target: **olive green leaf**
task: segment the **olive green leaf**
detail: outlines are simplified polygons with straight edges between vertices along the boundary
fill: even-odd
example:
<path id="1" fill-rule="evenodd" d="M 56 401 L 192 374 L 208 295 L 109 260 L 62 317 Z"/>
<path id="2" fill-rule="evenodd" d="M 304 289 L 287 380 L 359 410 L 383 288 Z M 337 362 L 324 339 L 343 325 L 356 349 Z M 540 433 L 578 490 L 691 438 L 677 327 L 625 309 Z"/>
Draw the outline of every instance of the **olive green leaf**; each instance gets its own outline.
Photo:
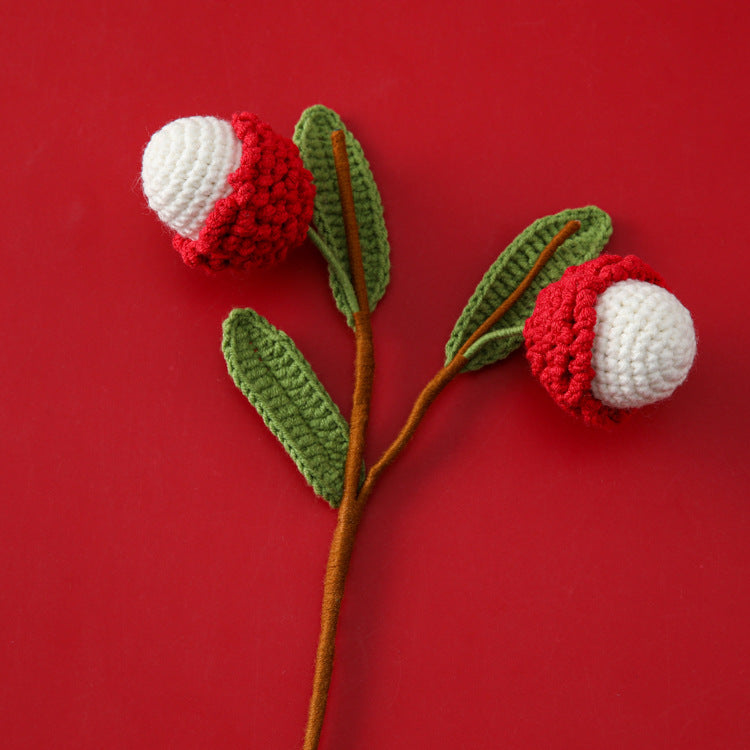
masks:
<path id="1" fill-rule="evenodd" d="M 353 291 L 344 223 L 331 142 L 331 133 L 342 129 L 345 134 L 354 200 L 370 307 L 373 310 L 384 293 L 389 281 L 390 267 L 390 251 L 380 195 L 361 145 L 347 129 L 338 114 L 322 105 L 316 105 L 304 110 L 296 127 L 293 138 L 298 147 L 305 166 L 313 175 L 316 191 L 313 221 L 314 227 L 309 232 L 310 239 L 319 247 L 329 264 L 330 284 L 337 307 L 347 316 L 349 324 L 353 326 L 352 313 L 357 310 L 356 296 Z"/>
<path id="2" fill-rule="evenodd" d="M 610 217 L 595 205 L 582 208 L 566 210 L 537 220 L 519 235 L 496 260 L 480 282 L 457 322 L 446 346 L 446 364 L 451 361 L 463 344 L 471 335 L 517 287 L 530 270 L 545 247 L 567 222 L 577 219 L 581 224 L 580 229 L 563 243 L 542 269 L 529 288 L 488 333 L 475 342 L 465 354 L 469 360 L 465 370 L 475 370 L 506 357 L 523 343 L 523 325 L 534 309 L 539 292 L 548 285 L 558 280 L 568 266 L 577 265 L 597 257 L 610 237 L 612 230 Z"/>
<path id="3" fill-rule="evenodd" d="M 256 409 L 270 430 L 280 441 L 314 491 L 336 508 L 342 498 L 344 469 L 349 439 L 348 424 L 304 357 L 288 335 L 277 329 L 252 309 L 234 309 L 224 322 L 222 348 L 229 373 L 237 386 Z"/>

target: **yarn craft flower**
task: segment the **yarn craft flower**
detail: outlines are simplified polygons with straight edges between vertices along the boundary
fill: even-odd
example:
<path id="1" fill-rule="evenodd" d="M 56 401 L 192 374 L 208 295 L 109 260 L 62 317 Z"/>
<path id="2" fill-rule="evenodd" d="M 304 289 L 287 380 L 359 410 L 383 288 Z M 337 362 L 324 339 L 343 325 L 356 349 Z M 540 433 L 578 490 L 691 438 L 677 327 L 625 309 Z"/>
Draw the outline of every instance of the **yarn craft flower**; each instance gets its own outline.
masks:
<path id="1" fill-rule="evenodd" d="M 233 115 L 231 123 L 214 117 L 187 117 L 170 122 L 152 136 L 143 154 L 142 169 L 143 188 L 149 205 L 174 232 L 173 243 L 187 265 L 216 271 L 229 267 L 240 269 L 266 266 L 282 261 L 288 251 L 304 242 L 312 217 L 315 192 L 311 174 L 304 166 L 297 147 L 291 140 L 275 133 L 269 125 L 253 114 L 244 112 Z"/>
<path id="2" fill-rule="evenodd" d="M 632 255 L 624 257 L 606 254 L 580 265 L 568 268 L 559 280 L 541 291 L 533 313 L 524 326 L 526 354 L 533 373 L 557 403 L 568 412 L 581 417 L 589 424 L 604 426 L 619 422 L 634 409 L 665 399 L 686 379 L 696 353 L 696 340 L 691 314 L 666 288 L 663 279 L 643 261 Z"/>
<path id="3" fill-rule="evenodd" d="M 307 236 L 326 259 L 333 299 L 353 330 L 355 346 L 351 411 L 346 418 L 291 337 L 251 308 L 234 308 L 223 324 L 222 349 L 230 376 L 280 442 L 310 485 L 338 514 L 323 585 L 320 631 L 303 750 L 318 750 L 332 676 L 338 620 L 357 529 L 369 498 L 382 473 L 405 449 L 437 395 L 457 377 L 505 359 L 525 343 L 532 370 L 560 405 L 594 425 L 617 422 L 632 409 L 668 396 L 684 380 L 695 356 L 695 336 L 690 314 L 666 288 L 661 277 L 635 256 L 600 255 L 612 232 L 610 216 L 595 206 L 569 209 L 538 219 L 521 232 L 492 263 L 463 309 L 446 343 L 444 364 L 421 390 L 398 434 L 375 462 L 368 462 L 365 450 L 375 368 L 372 315 L 389 282 L 390 249 L 380 196 L 363 149 L 336 113 L 320 104 L 303 111 L 291 141 L 277 135 L 253 114 L 235 114 L 231 123 L 211 117 L 191 117 L 171 122 L 152 137 L 143 155 L 143 186 L 150 205 L 175 233 L 173 243 L 187 264 L 211 270 L 265 265 L 280 260 Z"/>

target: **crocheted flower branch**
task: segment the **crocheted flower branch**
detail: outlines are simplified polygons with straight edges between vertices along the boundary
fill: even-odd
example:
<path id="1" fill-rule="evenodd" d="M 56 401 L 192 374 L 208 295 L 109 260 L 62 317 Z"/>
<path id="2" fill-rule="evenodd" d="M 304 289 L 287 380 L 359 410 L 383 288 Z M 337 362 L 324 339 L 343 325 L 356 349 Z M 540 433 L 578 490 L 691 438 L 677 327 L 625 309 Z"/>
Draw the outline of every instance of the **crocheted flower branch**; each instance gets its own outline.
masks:
<path id="1" fill-rule="evenodd" d="M 318 748 L 333 666 L 336 629 L 355 536 L 366 503 L 382 471 L 402 453 L 433 400 L 457 375 L 503 360 L 524 343 L 532 371 L 561 407 L 595 425 L 611 425 L 636 408 L 669 396 L 686 377 L 695 355 L 695 336 L 689 312 L 665 288 L 662 279 L 637 257 L 599 256 L 612 232 L 609 216 L 594 206 L 564 211 L 535 221 L 502 252 L 479 283 L 447 340 L 445 363 L 420 393 L 402 429 L 380 458 L 365 470 L 364 455 L 374 370 L 371 313 L 389 284 L 390 252 L 380 196 L 362 148 L 335 112 L 318 104 L 303 112 L 292 141 L 276 134 L 254 114 L 237 114 L 230 123 L 206 116 L 173 121 L 153 136 L 143 155 L 143 186 L 150 205 L 175 233 L 173 243 L 187 264 L 215 271 L 229 267 L 243 269 L 278 262 L 307 235 L 327 260 L 333 298 L 355 334 L 354 393 L 350 419 L 346 420 L 292 339 L 252 309 L 234 309 L 224 322 L 222 347 L 229 374 L 288 452 L 315 492 L 339 510 L 324 582 L 321 624 L 304 749 Z"/>

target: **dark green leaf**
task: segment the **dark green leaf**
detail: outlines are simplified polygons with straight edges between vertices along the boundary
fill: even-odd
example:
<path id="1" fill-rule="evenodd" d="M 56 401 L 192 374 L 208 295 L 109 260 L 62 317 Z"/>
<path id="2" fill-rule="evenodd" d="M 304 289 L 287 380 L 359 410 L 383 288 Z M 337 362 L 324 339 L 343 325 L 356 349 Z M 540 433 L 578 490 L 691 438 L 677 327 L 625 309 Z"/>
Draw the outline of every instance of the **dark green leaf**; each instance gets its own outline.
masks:
<path id="1" fill-rule="evenodd" d="M 229 372 L 237 386 L 254 406 L 269 428 L 282 444 L 315 492 L 329 502 L 332 507 L 337 507 L 342 497 L 344 469 L 349 437 L 348 424 L 311 368 L 290 337 L 251 309 L 234 309 L 224 322 L 222 348 Z"/>
<path id="2" fill-rule="evenodd" d="M 304 111 L 295 129 L 293 140 L 297 145 L 306 168 L 312 172 L 316 189 L 313 223 L 315 228 L 310 234 L 311 238 L 321 249 L 329 262 L 330 284 L 337 306 L 347 316 L 349 324 L 353 325 L 352 313 L 354 308 L 349 258 L 331 142 L 331 133 L 341 129 L 345 133 L 352 185 L 370 307 L 374 309 L 388 285 L 390 269 L 389 246 L 381 199 L 367 160 L 358 141 L 346 128 L 338 114 L 322 105 L 316 105 Z"/>
<path id="3" fill-rule="evenodd" d="M 506 357 L 523 343 L 522 326 L 533 311 L 538 294 L 542 289 L 560 278 L 567 267 L 580 264 L 598 256 L 610 237 L 612 228 L 609 216 L 597 207 L 590 206 L 578 209 L 571 209 L 537 220 L 516 238 L 498 258 L 485 275 L 458 320 L 446 346 L 446 364 L 451 361 L 463 344 L 471 335 L 515 289 L 528 273 L 545 247 L 569 220 L 581 221 L 581 228 L 563 243 L 544 267 L 529 288 L 488 333 L 470 349 L 471 357 L 465 369 L 475 370 Z"/>

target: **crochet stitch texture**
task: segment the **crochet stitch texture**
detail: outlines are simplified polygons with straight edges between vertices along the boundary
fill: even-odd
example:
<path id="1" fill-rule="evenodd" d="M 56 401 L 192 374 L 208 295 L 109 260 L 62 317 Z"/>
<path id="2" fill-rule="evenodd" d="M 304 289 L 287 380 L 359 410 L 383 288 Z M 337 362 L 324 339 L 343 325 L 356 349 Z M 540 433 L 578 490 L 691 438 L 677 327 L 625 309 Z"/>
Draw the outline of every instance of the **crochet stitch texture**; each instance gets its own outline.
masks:
<path id="1" fill-rule="evenodd" d="M 349 425 L 291 338 L 250 309 L 235 309 L 224 322 L 222 347 L 229 373 L 238 387 L 254 406 L 273 434 L 277 437 L 314 490 L 334 507 L 338 506 L 343 492 L 343 470 L 349 443 Z"/>
<path id="2" fill-rule="evenodd" d="M 142 167 L 143 188 L 150 207 L 156 212 L 161 220 L 181 236 L 196 240 L 206 219 L 218 200 L 230 194 L 232 189 L 228 182 L 229 175 L 239 167 L 242 149 L 242 145 L 229 122 L 213 117 L 195 117 L 180 118 L 167 124 L 152 136 L 143 154 Z"/>
<path id="3" fill-rule="evenodd" d="M 252 113 L 237 113 L 230 124 L 213 118 L 185 118 L 169 124 L 155 135 L 144 153 L 143 172 L 144 189 L 150 204 L 175 231 L 173 243 L 187 265 L 213 271 L 229 267 L 240 269 L 265 266 L 284 260 L 288 250 L 304 242 L 312 218 L 315 190 L 310 172 L 305 169 L 296 146 L 291 140 L 275 133 L 269 125 Z"/>
<path id="4" fill-rule="evenodd" d="M 322 105 L 314 105 L 304 111 L 295 129 L 293 140 L 299 146 L 305 165 L 315 176 L 316 191 L 315 200 L 315 228 L 319 237 L 335 256 L 336 260 L 346 273 L 351 273 L 345 230 L 341 212 L 339 191 L 333 155 L 330 145 L 330 133 L 341 129 L 345 134 L 350 175 L 370 309 L 374 310 L 388 286 L 390 274 L 390 249 L 381 198 L 367 159 L 360 144 L 336 112 Z M 338 308 L 347 315 L 349 324 L 353 326 L 352 312 L 345 292 L 334 269 L 330 267 L 330 285 Z"/>
<path id="5" fill-rule="evenodd" d="M 608 406 L 625 409 L 633 409 L 667 398 L 686 379 L 696 352 L 696 342 L 690 313 L 675 296 L 662 287 L 642 281 L 630 279 L 613 284 L 597 299 L 592 358 L 592 366 L 596 374 L 591 383 L 591 389 L 594 396 Z"/>
<path id="6" fill-rule="evenodd" d="M 658 315 L 658 305 L 651 304 L 646 310 L 646 326 L 641 322 L 624 323 L 624 318 L 613 326 L 608 324 L 619 315 L 612 309 L 618 305 L 608 301 L 602 308 L 612 342 L 597 345 L 597 362 L 602 369 L 602 375 L 592 391 L 592 383 L 597 373 L 592 363 L 596 335 L 597 305 L 600 296 L 616 283 L 631 279 L 665 288 L 664 280 L 645 263 L 634 255 L 623 257 L 606 254 L 579 266 L 568 268 L 559 281 L 545 288 L 539 295 L 534 312 L 525 325 L 526 354 L 533 373 L 558 404 L 569 413 L 583 417 L 587 423 L 602 426 L 621 421 L 632 407 L 646 403 L 637 396 L 633 383 L 652 382 L 643 392 L 651 394 L 666 392 L 658 383 L 657 371 L 664 363 L 655 352 L 668 335 L 667 331 L 660 332 L 653 315 Z M 618 389 L 617 382 L 626 383 L 619 390 L 623 400 L 614 399 L 611 406 L 599 399 L 596 394 L 607 396 Z M 642 330 L 656 334 L 650 344 L 637 340 Z M 692 361 L 692 354 L 684 371 L 683 380 Z M 620 376 L 635 368 L 636 375 Z M 598 334 L 603 338 L 607 337 L 601 325 Z M 610 299 L 618 304 L 619 297 Z"/>

